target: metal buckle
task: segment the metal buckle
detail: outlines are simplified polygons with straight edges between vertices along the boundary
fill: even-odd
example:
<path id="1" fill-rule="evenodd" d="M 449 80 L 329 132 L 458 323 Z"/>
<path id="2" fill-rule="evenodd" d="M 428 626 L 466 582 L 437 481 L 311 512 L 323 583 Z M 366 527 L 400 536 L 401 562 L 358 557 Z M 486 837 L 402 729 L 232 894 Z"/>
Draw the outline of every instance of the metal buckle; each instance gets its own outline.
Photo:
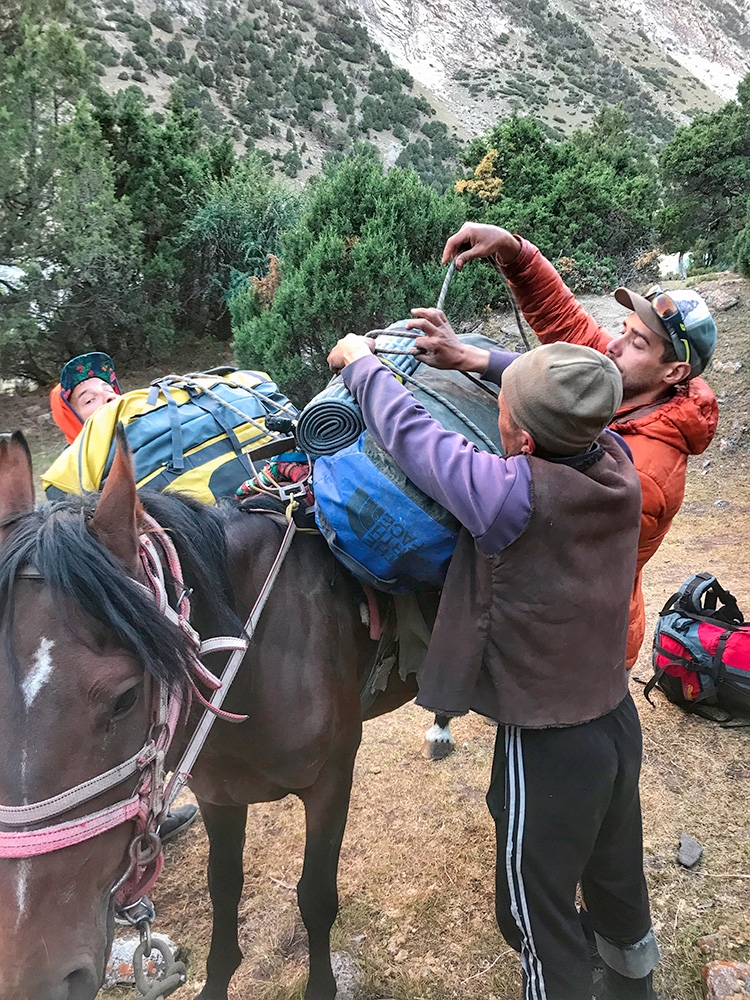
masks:
<path id="1" fill-rule="evenodd" d="M 307 492 L 307 487 L 303 481 L 299 483 L 295 483 L 288 486 L 279 486 L 278 490 L 281 499 L 285 500 L 298 499 L 304 497 Z"/>

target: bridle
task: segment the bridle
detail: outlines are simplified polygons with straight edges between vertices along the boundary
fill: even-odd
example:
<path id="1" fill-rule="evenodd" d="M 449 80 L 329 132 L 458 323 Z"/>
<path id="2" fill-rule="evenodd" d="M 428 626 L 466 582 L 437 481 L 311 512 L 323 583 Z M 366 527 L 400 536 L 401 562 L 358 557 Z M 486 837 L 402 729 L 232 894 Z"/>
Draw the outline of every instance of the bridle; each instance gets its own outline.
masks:
<path id="1" fill-rule="evenodd" d="M 242 637 L 217 637 L 202 641 L 190 623 L 190 592 L 185 586 L 177 552 L 167 532 L 150 515 L 144 515 L 145 532 L 139 537 L 139 554 L 147 584 L 132 581 L 154 599 L 160 612 L 187 635 L 189 648 L 187 690 L 172 690 L 164 681 L 155 684 L 148 739 L 136 754 L 109 770 L 48 799 L 20 806 L 0 805 L 0 827 L 23 827 L 49 821 L 89 802 L 135 776 L 136 785 L 132 795 L 95 812 L 31 830 L 0 830 L 0 858 L 30 858 L 79 844 L 133 820 L 136 828 L 129 846 L 125 871 L 111 890 L 116 905 L 123 908 L 146 893 L 159 876 L 163 861 L 161 842 L 156 831 L 175 798 L 188 781 L 193 766 L 216 717 L 233 722 L 245 722 L 246 716 L 227 713 L 220 707 L 242 661 L 263 608 L 293 539 L 296 528 L 289 507 L 285 534 L 278 553 L 251 612 Z M 187 714 L 193 696 L 204 705 L 204 713 L 169 781 L 166 780 L 165 762 L 181 718 Z M 226 650 L 233 651 L 219 679 L 200 661 L 204 654 Z M 17 578 L 43 580 L 34 566 L 26 565 L 15 574 Z M 176 607 L 170 605 L 164 569 L 165 564 L 177 592 Z M 207 700 L 197 686 L 199 682 L 213 692 Z"/>

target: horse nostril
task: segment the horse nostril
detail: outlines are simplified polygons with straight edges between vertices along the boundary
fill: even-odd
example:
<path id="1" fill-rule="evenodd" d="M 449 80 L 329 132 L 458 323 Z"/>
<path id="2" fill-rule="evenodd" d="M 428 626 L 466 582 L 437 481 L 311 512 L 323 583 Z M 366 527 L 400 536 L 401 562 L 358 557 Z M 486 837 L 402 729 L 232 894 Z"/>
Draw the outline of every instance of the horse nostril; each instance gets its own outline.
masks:
<path id="1" fill-rule="evenodd" d="M 62 1000 L 94 1000 L 99 990 L 99 982 L 91 966 L 84 965 L 70 973 L 64 980 L 65 991 L 62 995 Z"/>

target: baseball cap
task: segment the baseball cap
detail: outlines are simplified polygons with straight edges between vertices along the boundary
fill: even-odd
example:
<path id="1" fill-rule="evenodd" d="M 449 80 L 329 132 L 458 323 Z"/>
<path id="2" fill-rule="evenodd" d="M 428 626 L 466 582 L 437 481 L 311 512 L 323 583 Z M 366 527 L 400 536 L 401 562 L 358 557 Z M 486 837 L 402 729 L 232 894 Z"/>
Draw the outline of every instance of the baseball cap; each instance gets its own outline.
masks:
<path id="1" fill-rule="evenodd" d="M 649 329 L 674 346 L 679 360 L 688 361 L 691 365 L 690 379 L 702 373 L 710 361 L 716 345 L 717 331 L 715 323 L 704 299 L 692 289 L 686 289 L 664 292 L 657 286 L 653 286 L 643 296 L 624 287 L 617 288 L 614 293 L 616 301 L 637 314 Z M 673 312 L 669 307 L 670 303 L 677 309 Z"/>

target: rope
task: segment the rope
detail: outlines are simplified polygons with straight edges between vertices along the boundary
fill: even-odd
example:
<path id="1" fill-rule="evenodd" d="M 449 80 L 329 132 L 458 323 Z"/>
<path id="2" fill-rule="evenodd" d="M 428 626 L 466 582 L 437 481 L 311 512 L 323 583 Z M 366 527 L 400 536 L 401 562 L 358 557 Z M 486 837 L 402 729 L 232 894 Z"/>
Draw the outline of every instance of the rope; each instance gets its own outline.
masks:
<path id="1" fill-rule="evenodd" d="M 462 421 L 487 447 L 491 453 L 502 456 L 503 452 L 499 450 L 492 440 L 456 406 L 443 396 L 413 376 L 397 369 L 397 374 L 402 378 L 418 387 L 423 392 L 431 397 L 442 405 Z M 497 397 L 492 392 L 493 397 Z"/>
<path id="2" fill-rule="evenodd" d="M 443 310 L 443 308 L 449 285 L 453 276 L 455 269 L 455 257 L 450 263 L 450 264 L 441 288 L 437 303 L 437 309 Z"/>
<path id="3" fill-rule="evenodd" d="M 511 286 L 501 267 L 494 257 L 489 257 L 484 259 L 490 264 L 500 277 L 507 291 L 512 307 L 520 335 L 527 351 L 532 349 L 529 341 L 523 327 L 520 311 L 518 306 Z"/>
<path id="4" fill-rule="evenodd" d="M 190 778 L 193 766 L 206 740 L 215 719 L 215 711 L 220 708 L 245 656 L 246 648 L 235 650 L 230 657 L 220 677 L 221 686 L 214 691 L 207 706 L 212 711 L 205 711 L 172 775 L 164 797 L 163 809 L 166 812 Z M 297 528 L 291 515 L 295 502 L 292 498 L 286 512 L 288 524 L 281 545 L 244 627 L 243 635 L 246 640 L 245 646 L 250 645 L 262 612 L 293 540 Z"/>

